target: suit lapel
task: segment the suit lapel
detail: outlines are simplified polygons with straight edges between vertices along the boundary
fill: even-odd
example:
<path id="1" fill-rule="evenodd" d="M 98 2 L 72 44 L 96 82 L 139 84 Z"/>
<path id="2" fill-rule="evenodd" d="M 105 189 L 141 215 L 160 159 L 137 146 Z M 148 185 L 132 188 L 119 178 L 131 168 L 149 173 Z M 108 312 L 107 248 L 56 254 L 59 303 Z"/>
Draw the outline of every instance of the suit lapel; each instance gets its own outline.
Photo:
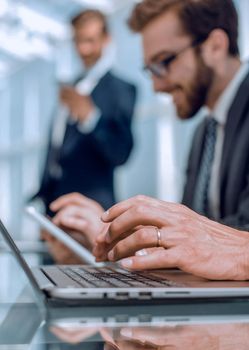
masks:
<path id="1" fill-rule="evenodd" d="M 109 78 L 110 80 L 111 75 L 110 71 L 109 73 L 108 71 L 99 81 L 98 83 L 93 90 L 91 94 L 91 95 L 93 99 L 93 100 L 97 97 L 95 96 L 101 95 L 102 92 L 103 94 L 103 85 L 105 85 Z"/>
<path id="2" fill-rule="evenodd" d="M 249 98 L 249 73 L 242 83 L 237 93 L 234 101 L 229 111 L 227 121 L 225 128 L 225 135 L 223 147 L 222 158 L 221 163 L 220 174 L 221 192 L 223 192 L 225 183 L 224 179 L 227 173 L 227 169 L 229 165 L 231 158 L 231 154 L 233 153 L 234 143 L 236 139 L 238 131 L 245 115 L 244 111 L 248 104 Z"/>

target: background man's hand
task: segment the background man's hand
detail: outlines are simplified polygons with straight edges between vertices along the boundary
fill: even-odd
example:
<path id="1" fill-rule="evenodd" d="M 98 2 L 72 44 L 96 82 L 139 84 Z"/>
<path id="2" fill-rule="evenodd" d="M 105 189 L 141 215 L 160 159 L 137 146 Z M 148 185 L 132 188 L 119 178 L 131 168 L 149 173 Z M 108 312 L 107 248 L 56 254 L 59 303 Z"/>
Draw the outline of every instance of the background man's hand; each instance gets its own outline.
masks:
<path id="1" fill-rule="evenodd" d="M 46 231 L 42 230 L 42 238 L 46 241 L 48 248 L 49 251 L 51 255 L 57 264 L 63 264 L 67 265 L 78 264 L 83 264 L 84 262 L 69 249 L 62 243 L 51 235 Z M 72 231 L 71 233 L 67 231 L 74 239 L 80 242 L 79 236 L 77 234 L 76 237 Z"/>
<path id="2" fill-rule="evenodd" d="M 91 251 L 95 243 L 97 237 L 104 229 L 104 228 L 110 226 L 101 221 L 101 216 L 104 211 L 102 207 L 95 201 L 84 196 L 78 193 L 70 193 L 59 198 L 51 204 L 50 209 L 56 213 L 52 221 L 57 225 L 68 231 L 78 233 L 78 235 L 82 237 L 81 240 L 84 241 L 84 245 Z"/>
<path id="3" fill-rule="evenodd" d="M 101 221 L 101 215 L 104 211 L 102 207 L 97 202 L 86 197 L 78 193 L 70 193 L 72 194 L 65 195 L 59 198 L 51 204 L 51 210 L 57 213 L 52 220 L 54 224 L 60 227 L 88 249 L 91 251 L 96 242 L 97 236 L 106 229 L 107 230 L 109 226 Z M 64 264 L 77 264 L 83 262 L 63 244 L 47 233 L 43 237 L 47 242 L 51 254 L 57 263 Z"/>
<path id="4" fill-rule="evenodd" d="M 99 261 L 107 259 L 114 261 L 129 257 L 121 262 L 124 267 L 138 270 L 176 267 L 188 272 L 204 278 L 220 280 L 242 280 L 249 279 L 249 232 L 239 231 L 212 221 L 179 204 L 170 203 L 143 196 L 137 196 L 113 206 L 110 210 L 102 215 L 103 222 L 110 223 L 108 232 L 100 235 L 97 239 L 97 244 L 94 250 L 95 255 Z M 148 252 L 145 248 L 156 248 L 158 241 L 157 228 L 161 233 L 161 249 L 158 248 Z M 142 250 L 142 255 L 133 255 Z"/>
<path id="5" fill-rule="evenodd" d="M 94 106 L 90 97 L 88 96 L 84 96 L 78 93 L 75 89 L 75 88 L 69 86 L 65 86 L 61 88 L 60 95 L 61 102 L 66 106 L 68 107 L 71 115 L 76 121 L 82 122 L 86 120 L 91 112 L 94 108 Z"/>

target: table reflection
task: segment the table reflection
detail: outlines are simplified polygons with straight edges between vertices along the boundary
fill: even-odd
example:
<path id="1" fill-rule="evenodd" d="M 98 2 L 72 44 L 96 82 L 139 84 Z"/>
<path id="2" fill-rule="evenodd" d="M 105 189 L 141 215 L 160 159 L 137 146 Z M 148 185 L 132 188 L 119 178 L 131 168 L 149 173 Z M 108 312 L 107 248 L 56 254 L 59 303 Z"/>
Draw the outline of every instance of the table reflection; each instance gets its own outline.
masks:
<path id="1" fill-rule="evenodd" d="M 249 349 L 249 321 L 237 319 L 232 323 L 221 322 L 215 324 L 215 320 L 202 321 L 200 324 L 182 324 L 172 323 L 157 325 L 135 326 L 115 327 L 100 327 L 76 325 L 54 325 L 50 327 L 50 331 L 59 339 L 70 344 L 76 344 L 89 341 L 89 338 L 99 335 L 103 342 L 103 349 L 108 350 L 138 350 L 142 349 L 147 350 L 152 349 L 201 350 L 205 349 L 212 350 Z"/>

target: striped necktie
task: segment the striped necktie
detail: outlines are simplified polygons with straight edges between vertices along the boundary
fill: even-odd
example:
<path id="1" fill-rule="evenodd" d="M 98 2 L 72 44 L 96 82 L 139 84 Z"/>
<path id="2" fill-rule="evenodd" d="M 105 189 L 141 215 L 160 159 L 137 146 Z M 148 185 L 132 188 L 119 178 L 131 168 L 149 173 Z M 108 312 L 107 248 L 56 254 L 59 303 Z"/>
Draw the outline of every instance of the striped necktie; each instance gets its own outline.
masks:
<path id="1" fill-rule="evenodd" d="M 217 122 L 213 117 L 208 117 L 207 121 L 205 138 L 202 156 L 200 164 L 200 168 L 196 184 L 194 198 L 194 202 L 193 209 L 197 212 L 204 215 L 209 216 L 209 210 L 208 197 L 210 180 L 211 176 L 211 172 L 214 156 L 215 146 L 216 142 Z"/>

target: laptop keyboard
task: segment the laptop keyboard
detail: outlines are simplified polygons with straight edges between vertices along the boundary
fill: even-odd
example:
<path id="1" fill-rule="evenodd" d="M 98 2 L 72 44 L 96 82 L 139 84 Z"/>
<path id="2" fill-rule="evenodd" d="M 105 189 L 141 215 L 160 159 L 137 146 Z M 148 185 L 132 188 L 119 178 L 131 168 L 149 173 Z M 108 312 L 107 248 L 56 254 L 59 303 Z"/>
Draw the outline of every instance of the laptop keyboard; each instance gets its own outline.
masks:
<path id="1" fill-rule="evenodd" d="M 86 266 L 82 267 L 76 266 L 59 266 L 60 271 L 65 274 L 74 281 L 81 286 L 91 288 L 91 287 L 104 288 L 111 288 L 115 287 L 122 288 L 128 288 L 130 287 L 139 288 L 158 287 L 156 288 L 171 287 L 181 287 L 181 285 L 169 280 L 163 280 L 152 273 L 132 272 L 119 268 L 105 267 L 100 267 L 96 268 L 91 266 Z"/>

